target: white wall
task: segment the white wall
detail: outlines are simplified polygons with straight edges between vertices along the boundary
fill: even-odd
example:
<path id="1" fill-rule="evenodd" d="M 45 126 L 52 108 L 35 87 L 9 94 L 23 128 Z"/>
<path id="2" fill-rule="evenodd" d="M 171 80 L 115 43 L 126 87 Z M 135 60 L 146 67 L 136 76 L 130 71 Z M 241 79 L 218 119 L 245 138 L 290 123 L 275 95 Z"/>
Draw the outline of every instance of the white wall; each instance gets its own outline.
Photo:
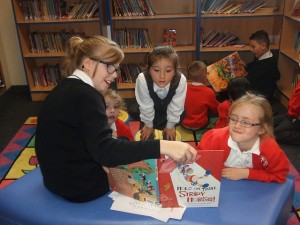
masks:
<path id="1" fill-rule="evenodd" d="M 17 34 L 12 7 L 11 0 L 1 0 L 0 3 L 0 58 L 4 77 L 7 87 L 9 87 L 12 85 L 27 85 L 26 77 L 24 69 L 22 60 L 21 53 L 19 46 Z"/>

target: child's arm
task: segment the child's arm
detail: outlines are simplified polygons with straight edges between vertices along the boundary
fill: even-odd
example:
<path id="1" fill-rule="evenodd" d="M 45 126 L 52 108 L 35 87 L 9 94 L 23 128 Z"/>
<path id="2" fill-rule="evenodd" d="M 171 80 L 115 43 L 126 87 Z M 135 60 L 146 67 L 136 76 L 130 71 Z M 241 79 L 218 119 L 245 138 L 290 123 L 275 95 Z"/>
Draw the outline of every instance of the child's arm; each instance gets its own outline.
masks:
<path id="1" fill-rule="evenodd" d="M 183 113 L 184 109 L 184 104 L 186 96 L 187 88 L 187 84 L 185 76 L 182 73 L 181 76 L 180 82 L 177 89 L 176 88 L 176 92 L 167 108 L 167 123 L 166 128 L 170 129 L 175 127 L 176 124 L 179 123 L 181 114 Z"/>
<path id="2" fill-rule="evenodd" d="M 264 154 L 268 164 L 264 169 L 256 169 L 250 168 L 249 171 L 249 175 L 248 179 L 251 180 L 255 180 L 267 182 L 276 182 L 281 183 L 286 181 L 286 176 L 288 173 L 289 169 L 289 165 L 288 160 L 286 156 L 282 150 L 277 147 L 270 146 L 268 150 L 272 153 L 268 155 Z"/>
<path id="3" fill-rule="evenodd" d="M 153 126 L 154 114 L 155 116 L 154 105 L 153 100 L 151 99 L 147 85 L 146 80 L 143 73 L 141 73 L 136 80 L 135 95 L 137 101 L 139 105 L 140 113 L 140 118 L 141 120 L 147 127 L 152 128 Z"/>
<path id="4" fill-rule="evenodd" d="M 237 168 L 227 168 L 222 171 L 222 176 L 229 179 L 235 180 L 244 179 L 260 181 L 267 182 L 276 182 L 281 183 L 286 181 L 286 176 L 289 170 L 289 165 L 288 160 L 285 154 L 275 142 L 275 141 L 270 139 L 269 140 L 261 149 L 261 155 L 253 155 L 252 158 L 253 168 L 243 168 L 245 169 Z"/>

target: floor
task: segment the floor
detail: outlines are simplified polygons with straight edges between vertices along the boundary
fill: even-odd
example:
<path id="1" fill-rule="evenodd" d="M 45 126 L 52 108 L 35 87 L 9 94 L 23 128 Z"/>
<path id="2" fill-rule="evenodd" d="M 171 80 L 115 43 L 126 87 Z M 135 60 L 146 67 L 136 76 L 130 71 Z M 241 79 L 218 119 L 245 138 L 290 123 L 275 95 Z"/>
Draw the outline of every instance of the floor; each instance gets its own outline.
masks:
<path id="1" fill-rule="evenodd" d="M 27 86 L 13 86 L 7 90 L 7 91 L 0 95 L 0 152 L 3 150 L 19 129 L 28 117 L 33 116 L 37 116 L 42 103 L 43 102 L 32 102 L 28 93 Z M 282 149 L 283 149 L 290 160 L 299 172 L 300 170 L 300 147 L 291 145 L 281 145 Z M 276 114 L 283 113 L 286 109 L 279 103 L 274 104 L 274 110 Z M 129 111 L 134 112 L 137 104 L 132 104 L 129 102 L 132 105 L 128 105 Z M 132 117 L 136 118 L 137 114 Z"/>

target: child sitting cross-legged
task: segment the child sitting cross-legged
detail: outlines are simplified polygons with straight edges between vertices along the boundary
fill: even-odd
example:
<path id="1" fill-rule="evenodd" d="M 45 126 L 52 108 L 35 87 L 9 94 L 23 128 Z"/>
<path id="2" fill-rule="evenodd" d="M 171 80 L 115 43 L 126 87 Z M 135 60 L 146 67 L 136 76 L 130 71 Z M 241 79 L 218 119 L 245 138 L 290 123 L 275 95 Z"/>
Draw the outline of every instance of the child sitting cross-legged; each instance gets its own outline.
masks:
<path id="1" fill-rule="evenodd" d="M 207 83 L 207 67 L 203 62 L 199 61 L 194 61 L 188 65 L 188 73 L 189 77 L 192 82 L 187 85 L 187 92 L 185 102 L 185 116 L 181 124 L 184 127 L 190 129 L 199 129 L 204 128 L 208 124 L 209 118 L 209 113 L 217 114 L 218 101 L 217 101 L 215 93 L 212 89 L 204 85 Z"/>

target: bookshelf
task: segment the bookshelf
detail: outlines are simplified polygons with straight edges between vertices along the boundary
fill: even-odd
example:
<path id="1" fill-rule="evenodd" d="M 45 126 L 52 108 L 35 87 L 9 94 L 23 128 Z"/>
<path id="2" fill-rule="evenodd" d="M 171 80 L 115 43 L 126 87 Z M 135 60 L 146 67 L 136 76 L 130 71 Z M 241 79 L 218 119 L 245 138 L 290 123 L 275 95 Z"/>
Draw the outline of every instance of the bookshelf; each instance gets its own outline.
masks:
<path id="1" fill-rule="evenodd" d="M 29 36 L 34 33 L 38 33 L 37 38 L 38 41 L 33 42 L 36 45 L 42 43 L 50 39 L 55 32 L 62 37 L 68 33 L 79 33 L 90 36 L 91 35 L 103 35 L 102 26 L 101 1 L 99 0 L 93 2 L 97 3 L 96 11 L 93 17 L 81 19 L 68 18 L 67 16 L 57 16 L 59 12 L 63 15 L 63 8 L 71 6 L 73 2 L 78 4 L 77 0 L 49 0 L 46 5 L 38 6 L 40 10 L 37 10 L 32 7 L 30 8 L 27 4 L 35 2 L 37 3 L 46 2 L 46 1 L 28 1 L 11 0 L 14 13 L 16 27 L 21 51 L 23 63 L 30 92 L 32 101 L 39 101 L 44 100 L 48 93 L 55 87 L 55 83 L 51 82 L 47 82 L 47 85 L 36 84 L 36 79 L 34 79 L 34 69 L 41 68 L 46 65 L 52 66 L 56 65 L 60 65 L 65 54 L 63 50 L 49 51 L 44 48 L 40 49 L 43 52 L 33 52 Z M 28 11 L 32 12 L 34 18 L 30 18 L 29 14 L 23 13 Z M 45 38 L 41 38 L 41 34 L 50 34 Z M 91 2 L 91 0 L 80 1 L 83 3 Z M 65 5 L 54 6 L 58 3 Z M 40 11 L 43 16 L 38 16 Z M 57 46 L 59 41 L 54 42 Z M 24 10 L 25 7 L 28 10 Z M 57 15 L 55 16 L 51 16 L 50 15 Z"/>
<path id="2" fill-rule="evenodd" d="M 300 30 L 300 16 L 292 16 L 291 14 L 294 4 L 294 0 L 289 0 L 291 1 L 286 1 L 285 5 L 283 21 L 282 30 L 279 59 L 278 66 L 281 74 L 281 78 L 278 82 L 278 87 L 280 91 L 279 96 L 278 96 L 283 104 L 287 105 L 294 88 L 293 84 L 294 80 L 295 71 L 299 68 L 299 53 L 294 47 L 296 32 Z"/>
<path id="3" fill-rule="evenodd" d="M 4 81 L 4 76 L 1 63 L 0 61 L 0 94 L 4 92 L 6 90 L 5 79 Z"/>
<path id="4" fill-rule="evenodd" d="M 122 49 L 125 54 L 125 58 L 122 64 L 134 63 L 143 67 L 146 65 L 147 57 L 148 53 L 152 50 L 153 46 L 162 45 L 164 40 L 163 39 L 165 30 L 171 29 L 176 30 L 176 44 L 175 48 L 179 57 L 181 70 L 185 75 L 187 65 L 196 58 L 196 55 L 199 50 L 200 46 L 196 44 L 199 35 L 197 27 L 198 19 L 198 15 L 197 8 L 200 4 L 200 0 L 162 0 L 158 1 L 152 0 L 148 0 L 155 14 L 151 16 L 118 16 L 114 14 L 114 1 L 106 0 L 107 8 L 107 20 L 110 28 L 111 38 L 116 41 L 117 37 L 116 31 L 123 28 L 132 29 L 140 29 L 142 28 L 147 29 L 153 45 L 145 48 L 135 47 L 124 47 Z M 117 84 L 118 93 L 124 98 L 134 98 L 134 93 L 135 83 L 119 82 Z"/>
<path id="5" fill-rule="evenodd" d="M 263 29 L 269 33 L 271 40 L 271 50 L 277 55 L 279 51 L 280 42 L 281 28 L 283 21 L 284 6 L 285 0 L 265 0 L 266 5 L 252 13 L 230 14 L 214 14 L 204 13 L 202 6 L 205 2 L 204 0 L 187 0 L 183 1 L 177 0 L 176 1 L 166 0 L 159 1 L 149 0 L 155 14 L 152 16 L 114 16 L 113 1 L 106 0 L 108 16 L 107 20 L 110 27 L 111 38 L 116 39 L 114 32 L 119 29 L 124 28 L 147 28 L 152 39 L 154 45 L 162 44 L 163 30 L 172 28 L 176 30 L 177 43 L 176 50 L 179 56 L 182 72 L 186 75 L 186 68 L 189 63 L 194 60 L 200 60 L 211 63 L 223 58 L 233 52 L 238 51 L 243 61 L 248 62 L 253 61 L 253 55 L 249 46 L 249 38 L 251 34 L 258 30 Z M 202 47 L 201 38 L 205 33 L 213 29 L 222 32 L 229 32 L 239 37 L 239 40 L 235 46 L 221 47 Z M 147 54 L 153 49 L 151 48 L 123 48 L 125 55 L 125 59 L 123 63 L 131 63 L 146 64 Z M 118 90 L 122 97 L 127 98 L 134 98 L 134 83 L 127 83 L 122 81 L 117 84 Z"/>
<path id="6" fill-rule="evenodd" d="M 268 33 L 271 40 L 271 44 L 270 48 L 273 53 L 278 54 L 280 43 L 281 28 L 282 24 L 285 0 L 265 0 L 266 5 L 252 13 L 228 14 L 215 14 L 201 13 L 200 20 L 200 26 L 204 31 L 204 38 L 206 33 L 213 29 L 220 32 L 229 32 L 239 37 L 239 39 L 236 45 L 225 47 L 200 47 L 200 60 L 202 60 L 210 63 L 222 58 L 235 51 L 239 53 L 243 61 L 247 63 L 253 60 L 253 55 L 251 51 L 251 47 L 249 45 L 249 38 L 251 34 L 258 30 L 265 29 Z"/>

